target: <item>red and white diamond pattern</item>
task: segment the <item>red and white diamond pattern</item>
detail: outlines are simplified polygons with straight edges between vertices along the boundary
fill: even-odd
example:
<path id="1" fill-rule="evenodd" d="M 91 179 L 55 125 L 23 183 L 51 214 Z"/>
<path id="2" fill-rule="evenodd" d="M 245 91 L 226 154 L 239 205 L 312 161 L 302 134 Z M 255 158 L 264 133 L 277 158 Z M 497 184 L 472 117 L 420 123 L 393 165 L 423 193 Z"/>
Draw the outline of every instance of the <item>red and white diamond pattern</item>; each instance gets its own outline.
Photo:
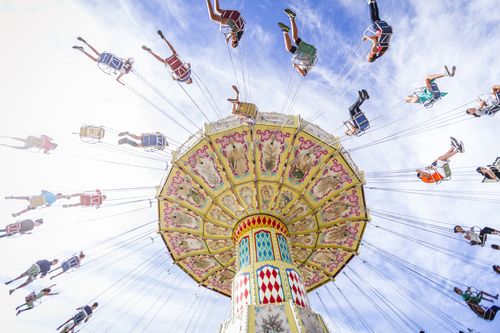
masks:
<path id="1" fill-rule="evenodd" d="M 260 304 L 280 303 L 284 302 L 284 298 L 281 279 L 278 268 L 270 265 L 266 265 L 257 270 L 257 282 L 259 289 L 259 300 Z"/>
<path id="2" fill-rule="evenodd" d="M 287 272 L 290 289 L 292 296 L 293 301 L 298 305 L 305 308 L 309 308 L 307 296 L 304 286 L 299 275 L 295 271 L 291 269 L 287 269 Z"/>
<path id="3" fill-rule="evenodd" d="M 234 281 L 235 284 L 233 290 L 233 296 L 235 308 L 235 312 L 239 312 L 247 305 L 251 304 L 250 280 L 250 273 L 241 273 Z"/>

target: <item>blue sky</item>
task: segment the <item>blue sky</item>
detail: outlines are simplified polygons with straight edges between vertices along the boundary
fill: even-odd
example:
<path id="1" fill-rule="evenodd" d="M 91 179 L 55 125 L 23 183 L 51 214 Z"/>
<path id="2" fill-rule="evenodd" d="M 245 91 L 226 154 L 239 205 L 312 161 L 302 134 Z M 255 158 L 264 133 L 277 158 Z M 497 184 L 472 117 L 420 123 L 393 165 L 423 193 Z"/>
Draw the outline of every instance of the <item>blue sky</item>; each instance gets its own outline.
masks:
<path id="1" fill-rule="evenodd" d="M 112 147 L 117 137 L 110 131 L 105 140 L 110 145 L 85 145 L 74 134 L 83 123 L 140 133 L 158 129 L 182 143 L 189 135 L 99 69 L 71 47 L 81 35 L 99 49 L 136 58 L 135 69 L 155 85 L 180 110 L 201 126 L 204 119 L 159 63 L 139 48 L 144 44 L 165 55 L 167 50 L 155 33 L 161 28 L 185 60 L 189 61 L 208 87 L 224 116 L 231 112 L 225 99 L 233 94 L 230 87 L 235 81 L 226 46 L 216 24 L 209 21 L 204 0 L 131 2 L 126 0 L 106 2 L 8 1 L 1 3 L 0 35 L 6 46 L 0 57 L 4 66 L 0 83 L 3 110 L 0 115 L 0 135 L 15 136 L 44 133 L 54 138 L 60 147 L 50 155 L 2 149 L 0 196 L 34 194 L 41 189 L 65 192 L 156 186 L 164 174 L 164 163 L 144 158 L 131 149 L 125 153 Z M 461 1 L 379 1 L 381 16 L 396 28 L 390 51 L 372 65 L 363 61 L 369 45 L 361 45 L 361 33 L 370 22 L 366 1 L 222 1 L 222 7 L 242 10 L 248 26 L 239 51 L 232 53 L 237 66 L 244 64 L 250 98 L 264 111 L 281 111 L 291 73 L 290 56 L 284 49 L 277 21 L 288 22 L 281 10 L 288 5 L 297 10 L 301 38 L 319 47 L 319 65 L 303 80 L 292 112 L 314 121 L 333 133 L 348 116 L 347 108 L 356 97 L 356 90 L 366 88 L 372 96 L 362 108 L 377 127 L 398 119 L 396 123 L 345 143 L 346 148 L 355 148 L 427 120 L 469 102 L 499 83 L 499 7 L 491 0 Z M 61 295 L 53 297 L 16 319 L 14 309 L 29 291 L 46 286 L 50 282 L 39 280 L 9 297 L 5 286 L 0 294 L 3 325 L 10 332 L 51 331 L 73 314 L 75 308 L 96 298 L 103 306 L 81 332 L 141 332 L 158 310 L 147 331 L 191 331 L 216 332 L 219 324 L 228 316 L 229 300 L 199 289 L 175 267 L 165 276 L 170 265 L 167 256 L 155 255 L 164 248 L 162 242 L 154 237 L 154 223 L 102 244 L 98 243 L 156 219 L 156 209 L 143 201 L 96 210 L 52 208 L 26 214 L 30 218 L 45 217 L 46 224 L 30 236 L 0 240 L 0 252 L 5 254 L 0 278 L 3 282 L 17 275 L 38 259 L 58 257 L 62 259 L 82 249 L 88 254 L 88 266 L 56 280 Z M 364 172 L 409 169 L 425 166 L 448 148 L 450 135 L 465 141 L 467 152 L 454 158 L 451 166 L 470 170 L 492 162 L 499 153 L 498 118 L 484 118 L 465 121 L 352 152 L 353 158 Z M 488 248 L 471 248 L 459 237 L 452 239 L 374 217 L 365 234 L 367 241 L 423 268 L 459 282 L 498 293 L 498 275 L 463 263 L 456 256 L 467 253 L 478 259 L 500 263 L 498 253 Z M 478 332 L 499 332 L 500 322 L 487 323 L 405 271 L 400 271 L 363 246 L 358 257 L 350 266 L 428 332 L 448 331 L 404 298 L 361 262 L 365 260 L 384 270 L 398 283 L 425 297 L 432 304 Z M 465 225 L 487 225 L 499 229 L 498 204 L 366 189 L 368 208 Z M 439 80 L 440 88 L 450 94 L 428 111 L 409 104 L 394 110 L 390 107 L 422 83 L 426 75 L 442 71 L 443 64 L 457 65 L 457 77 Z M 436 187 L 414 182 L 414 175 L 405 175 L 400 183 L 379 184 L 370 179 L 367 186 L 444 191 L 478 191 L 498 199 L 498 184 L 480 184 L 478 176 L 455 175 L 453 181 Z M 394 332 L 394 328 L 342 274 L 336 282 L 375 331 Z M 108 192 L 111 202 L 120 203 L 155 196 L 154 188 Z M 183 118 L 131 74 L 124 80 L 177 119 Z M 378 228 L 374 224 L 453 250 L 454 256 L 444 255 Z M 331 316 L 344 333 L 350 330 L 324 287 L 318 290 Z M 0 205 L 4 225 L 15 221 L 9 215 L 25 204 L 3 200 Z M 189 86 L 190 94 L 205 109 L 210 120 L 217 119 L 199 91 Z M 309 295 L 315 310 L 329 319 L 315 293 Z M 182 315 L 195 312 L 201 316 L 190 324 Z M 334 285 L 328 287 L 340 302 L 342 297 Z M 356 321 L 347 303 L 342 301 L 343 309 Z M 346 274 L 364 288 L 349 269 Z M 360 325 L 355 332 L 370 332 Z M 300 78 L 293 76 L 295 89 Z M 168 160 L 168 156 L 151 155 Z"/>

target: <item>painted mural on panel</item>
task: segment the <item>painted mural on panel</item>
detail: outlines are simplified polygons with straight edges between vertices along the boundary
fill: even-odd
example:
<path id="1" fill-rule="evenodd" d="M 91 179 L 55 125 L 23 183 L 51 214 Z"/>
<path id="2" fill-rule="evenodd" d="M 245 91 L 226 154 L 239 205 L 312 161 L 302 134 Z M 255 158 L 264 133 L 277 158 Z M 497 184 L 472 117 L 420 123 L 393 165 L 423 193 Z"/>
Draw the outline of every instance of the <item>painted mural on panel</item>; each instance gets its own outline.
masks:
<path id="1" fill-rule="evenodd" d="M 340 163 L 338 159 L 331 159 L 325 166 L 321 172 L 321 176 L 313 183 L 308 192 L 310 199 L 316 201 L 321 201 L 326 198 L 331 194 L 347 186 L 353 182 L 348 171 L 346 169 L 343 164 Z"/>
<path id="2" fill-rule="evenodd" d="M 248 174 L 249 170 L 249 163 L 248 159 L 247 154 L 249 148 L 246 142 L 247 130 L 242 132 L 234 132 L 216 139 L 215 141 L 220 147 L 222 154 L 227 160 L 232 174 L 235 178 L 239 178 L 244 177 Z"/>
<path id="3" fill-rule="evenodd" d="M 173 233 L 167 234 L 167 240 L 170 246 L 171 251 L 174 257 L 181 257 L 189 254 L 196 253 L 204 252 L 207 248 L 204 241 L 200 238 L 193 235 L 185 234 Z"/>
<path id="4" fill-rule="evenodd" d="M 291 135 L 290 133 L 286 133 L 278 130 L 259 130 L 256 131 L 259 141 L 258 148 L 261 152 L 261 157 L 259 163 L 260 171 L 267 176 L 275 176 L 279 171 L 279 166 L 282 160 L 286 147 L 286 141 Z"/>
<path id="5" fill-rule="evenodd" d="M 311 168 L 319 163 L 321 157 L 326 155 L 329 152 L 323 148 L 318 144 L 314 142 L 303 137 L 299 137 L 298 140 L 300 143 L 293 153 L 293 158 L 288 175 L 288 179 L 292 184 L 297 185 L 303 182 L 305 178 L 309 175 Z"/>
<path id="6" fill-rule="evenodd" d="M 308 262 L 312 262 L 316 266 L 320 267 L 326 271 L 331 275 L 334 275 L 342 266 L 353 254 L 339 249 L 322 249 L 317 251 L 311 255 Z"/>
<path id="7" fill-rule="evenodd" d="M 201 210 L 206 206 L 208 202 L 206 194 L 198 187 L 188 175 L 182 173 L 181 170 L 177 169 L 174 175 L 171 179 L 169 186 L 167 189 L 166 194 L 168 196 L 173 197 L 181 202 L 185 202 L 192 206 Z"/>
<path id="8" fill-rule="evenodd" d="M 273 200 L 275 196 L 276 193 L 275 186 L 264 184 L 266 185 L 263 185 L 259 186 L 260 192 L 260 206 L 261 211 L 268 211 L 272 208 L 273 204 Z"/>
<path id="9" fill-rule="evenodd" d="M 308 333 L 323 333 L 327 332 L 324 327 L 319 316 L 311 311 L 307 309 L 301 308 L 299 308 L 299 312 L 302 323 L 304 327 L 304 331 Z"/>
<path id="10" fill-rule="evenodd" d="M 198 149 L 191 153 L 187 159 L 184 163 L 185 166 L 189 166 L 192 171 L 201 178 L 208 187 L 212 190 L 216 191 L 223 186 L 224 180 L 221 175 L 217 167 L 216 158 L 212 151 L 209 151 L 209 146 L 205 144 L 202 148 Z"/>
<path id="11" fill-rule="evenodd" d="M 202 219 L 196 214 L 192 212 L 187 209 L 174 204 L 167 202 L 163 202 L 163 219 L 162 228 L 171 229 L 177 229 L 200 230 L 202 223 Z"/>
<path id="12" fill-rule="evenodd" d="M 289 324 L 286 317 L 285 308 L 283 305 L 276 305 L 274 306 L 261 306 L 256 308 L 255 319 L 256 333 L 286 333 L 291 331 Z"/>
<path id="13" fill-rule="evenodd" d="M 362 227 L 361 223 L 365 222 L 354 222 L 344 221 L 327 228 L 323 230 L 320 236 L 318 244 L 320 246 L 333 246 L 354 247 L 357 241 L 356 237 L 358 233 Z"/>

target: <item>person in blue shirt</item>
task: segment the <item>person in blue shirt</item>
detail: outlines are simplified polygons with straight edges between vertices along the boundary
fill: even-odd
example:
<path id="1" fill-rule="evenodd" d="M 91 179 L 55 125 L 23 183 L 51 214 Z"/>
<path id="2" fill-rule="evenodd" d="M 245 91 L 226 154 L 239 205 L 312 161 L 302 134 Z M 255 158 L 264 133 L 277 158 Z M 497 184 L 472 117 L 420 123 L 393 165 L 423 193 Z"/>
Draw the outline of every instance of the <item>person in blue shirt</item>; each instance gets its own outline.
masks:
<path id="1" fill-rule="evenodd" d="M 10 295 L 16 290 L 24 287 L 28 285 L 34 281 L 38 276 L 41 278 L 45 277 L 50 270 L 51 266 L 58 264 L 58 259 L 54 259 L 51 261 L 45 260 L 39 260 L 23 273 L 14 279 L 4 283 L 8 285 L 13 282 L 22 278 L 27 277 L 27 279 L 24 283 L 13 289 L 9 290 Z"/>
<path id="2" fill-rule="evenodd" d="M 118 141 L 118 145 L 126 144 L 130 145 L 134 147 L 143 148 L 153 148 L 157 150 L 161 150 L 165 149 L 168 145 L 166 138 L 163 134 L 159 132 L 151 133 L 145 133 L 138 135 L 132 134 L 128 132 L 122 132 L 118 134 L 120 137 L 124 136 L 128 136 L 129 138 L 123 138 Z M 138 141 L 130 140 L 130 138 L 134 139 Z"/>
<path id="3" fill-rule="evenodd" d="M 408 103 L 420 103 L 426 107 L 430 107 L 438 100 L 448 94 L 444 92 L 441 92 L 435 80 L 445 77 L 453 77 L 455 74 L 456 68 L 454 65 L 450 71 L 447 66 L 444 66 L 445 70 L 445 74 L 433 74 L 428 76 L 425 80 L 426 86 L 416 89 L 414 93 L 406 97 L 405 100 Z"/>
<path id="4" fill-rule="evenodd" d="M 62 329 L 60 328 L 64 327 L 61 333 L 63 332 L 67 333 L 73 331 L 75 327 L 79 325 L 83 322 L 87 322 L 93 313 L 96 308 L 98 307 L 98 303 L 96 302 L 91 306 L 87 305 L 80 307 L 76 309 L 78 311 L 73 317 L 69 319 L 58 327 L 57 330 Z"/>
<path id="5" fill-rule="evenodd" d="M 5 197 L 5 199 L 28 200 L 29 204 L 27 208 L 17 213 L 13 213 L 11 216 L 16 217 L 24 213 L 39 207 L 48 207 L 52 205 L 56 201 L 61 198 L 66 197 L 60 193 L 54 194 L 51 192 L 44 190 L 42 190 L 40 195 L 28 196 L 13 196 Z"/>
<path id="6" fill-rule="evenodd" d="M 61 266 L 50 271 L 49 274 L 58 270 L 62 270 L 62 272 L 50 277 L 50 280 L 62 274 L 63 274 L 72 269 L 75 268 L 75 269 L 80 267 L 81 260 L 85 257 L 85 254 L 81 251 L 79 255 L 77 256 L 78 255 L 73 256 L 67 260 L 62 262 Z"/>

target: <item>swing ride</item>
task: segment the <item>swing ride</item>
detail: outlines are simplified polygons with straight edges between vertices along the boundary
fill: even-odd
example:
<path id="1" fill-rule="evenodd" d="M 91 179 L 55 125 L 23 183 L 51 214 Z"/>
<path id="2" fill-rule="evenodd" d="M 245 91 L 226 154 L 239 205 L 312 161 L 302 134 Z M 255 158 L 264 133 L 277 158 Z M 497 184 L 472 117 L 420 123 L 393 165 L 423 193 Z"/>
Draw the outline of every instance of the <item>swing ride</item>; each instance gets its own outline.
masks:
<path id="1" fill-rule="evenodd" d="M 252 126 L 243 125 L 238 118 L 233 116 L 205 125 L 205 131 L 196 136 L 197 140 L 186 143 L 173 152 L 172 166 L 158 196 L 159 229 L 171 256 L 177 265 L 199 284 L 232 298 L 232 319 L 224 324 L 222 332 L 258 331 L 269 320 L 282 323 L 284 330 L 292 332 L 309 331 L 328 332 L 321 318 L 311 310 L 306 294 L 334 279 L 356 254 L 368 219 L 363 188 L 363 174 L 336 138 L 315 125 L 300 118 L 276 113 L 261 113 Z"/>
<path id="2" fill-rule="evenodd" d="M 93 156 L 86 158 L 123 167 L 150 168 L 154 186 L 124 187 L 78 192 L 69 196 L 43 190 L 41 195 L 4 197 L 29 206 L 13 216 L 79 206 L 96 208 L 140 204 L 129 210 L 119 209 L 102 216 L 102 210 L 87 212 L 101 216 L 66 223 L 70 226 L 110 218 L 120 222 L 109 238 L 101 239 L 101 225 L 82 247 L 77 236 L 66 252 L 40 260 L 18 276 L 14 272 L 6 284 L 16 283 L 9 293 L 34 284 L 17 313 L 33 309 L 45 296 L 63 294 L 75 287 L 87 291 L 91 283 L 86 280 L 107 271 L 113 273 L 103 289 L 89 291 L 91 299 L 79 300 L 66 309 L 68 317 L 77 305 L 77 312 L 58 328 L 60 333 L 93 332 L 149 332 L 157 317 L 168 320 L 166 332 L 214 332 L 212 321 L 220 322 L 218 333 L 423 332 L 494 332 L 498 296 L 495 283 L 484 282 L 498 278 L 499 261 L 478 253 L 500 249 L 496 239 L 500 234 L 496 222 L 482 221 L 473 226 L 460 213 L 446 211 L 461 201 L 498 204 L 498 192 L 459 188 L 466 180 L 487 188 L 500 181 L 500 157 L 488 165 L 496 155 L 488 155 L 483 167 L 450 165 L 450 157 L 440 157 L 427 168 L 434 186 L 421 183 L 409 161 L 404 169 L 373 171 L 378 159 L 397 166 L 396 150 L 374 149 L 365 161 L 357 153 L 371 147 L 438 129 L 483 115 L 490 123 L 500 107 L 500 87 L 493 85 L 493 92 L 448 110 L 440 110 L 443 95 L 433 80 L 454 74 L 455 68 L 428 77 L 429 85 L 418 89 L 389 110 L 370 106 L 369 120 L 359 108 L 347 122 L 327 117 L 316 121 L 323 111 L 310 115 L 322 95 L 316 92 L 330 66 L 326 55 L 318 66 L 318 52 L 327 55 L 326 45 L 321 45 L 308 28 L 302 29 L 306 39 L 319 43 L 310 45 L 293 36 L 292 66 L 316 67 L 310 76 L 293 69 L 280 113 L 263 104 L 265 83 L 259 82 L 257 104 L 251 103 L 249 61 L 245 53 L 255 35 L 253 18 L 246 11 L 221 10 L 217 1 L 207 0 L 209 16 L 226 38 L 228 57 L 224 62 L 229 78 L 201 62 L 171 28 L 168 33 L 189 55 L 189 64 L 179 56 L 160 30 L 156 30 L 173 52 L 163 59 L 146 46 L 141 48 L 165 64 L 161 85 L 148 77 L 152 74 L 140 58 L 120 58 L 109 52 L 100 53 L 79 36 L 85 47 L 73 45 L 104 72 L 122 83 L 112 87 L 138 96 L 143 106 L 163 114 L 166 122 L 136 122 L 129 133 L 104 126 L 105 118 L 78 120 L 73 139 L 90 151 L 104 150 L 134 159 L 135 163 L 122 162 L 110 154 L 101 160 Z M 392 38 L 399 22 L 392 16 L 389 20 L 394 27 L 379 19 L 376 0 L 368 0 L 373 23 L 361 34 L 373 43 L 368 62 L 354 47 L 353 54 L 382 78 L 380 69 L 403 43 Z M 51 217 L 40 227 L 29 219 L 7 224 L 0 238 L 17 245 L 50 229 Z M 211 94 L 217 87 L 214 81 L 207 85 L 201 79 L 211 71 L 212 78 L 233 86 L 237 96 L 220 111 L 217 104 L 223 97 Z M 0 139 L 18 141 L 16 146 L 2 143 L 8 150 L 47 147 L 52 150 L 58 145 L 34 136 L 24 138 L 4 136 Z M 414 123 L 406 114 L 396 119 L 391 112 L 405 106 L 405 101 L 431 109 Z M 359 67 L 351 60 L 333 74 L 350 79 Z M 58 282 L 57 292 L 41 288 L 38 279 L 47 275 Z M 302 84 L 310 88 L 306 103 L 293 109 Z M 341 84 L 328 106 L 345 108 Z M 142 210 L 154 215 L 149 222 L 137 223 L 130 214 Z M 425 217 L 425 213 L 395 212 L 393 208 L 443 213 L 447 218 Z M 52 265 L 62 258 L 61 265 L 40 273 L 38 263 Z M 424 195 L 433 201 L 430 208 L 411 198 Z M 100 170 L 77 175 L 99 179 Z M 378 85 L 367 72 L 365 81 L 356 83 Z M 373 101 L 381 101 L 381 91 L 374 87 Z M 55 154 L 73 154 L 62 144 Z M 478 145 L 467 140 L 467 152 L 476 150 Z M 289 9 L 284 11 L 293 21 L 296 13 Z M 140 159 L 163 165 L 145 166 Z M 447 101 L 458 97 L 451 88 Z M 346 136 L 334 135 L 345 126 Z M 138 179 L 132 172 L 121 179 Z M 369 63 L 383 55 L 387 55 L 375 65 Z M 20 317 L 29 318 L 38 308 Z M 477 109 L 465 108 L 479 101 Z M 440 206 L 442 198 L 453 202 Z M 80 198 L 65 205 L 72 196 Z M 405 182 L 416 186 L 398 187 Z M 141 256 L 141 262 L 133 261 L 134 256 Z M 378 183 L 400 185 L 382 187 Z M 396 96 L 404 96 L 402 87 Z M 125 274 L 117 275 L 125 265 Z"/>

